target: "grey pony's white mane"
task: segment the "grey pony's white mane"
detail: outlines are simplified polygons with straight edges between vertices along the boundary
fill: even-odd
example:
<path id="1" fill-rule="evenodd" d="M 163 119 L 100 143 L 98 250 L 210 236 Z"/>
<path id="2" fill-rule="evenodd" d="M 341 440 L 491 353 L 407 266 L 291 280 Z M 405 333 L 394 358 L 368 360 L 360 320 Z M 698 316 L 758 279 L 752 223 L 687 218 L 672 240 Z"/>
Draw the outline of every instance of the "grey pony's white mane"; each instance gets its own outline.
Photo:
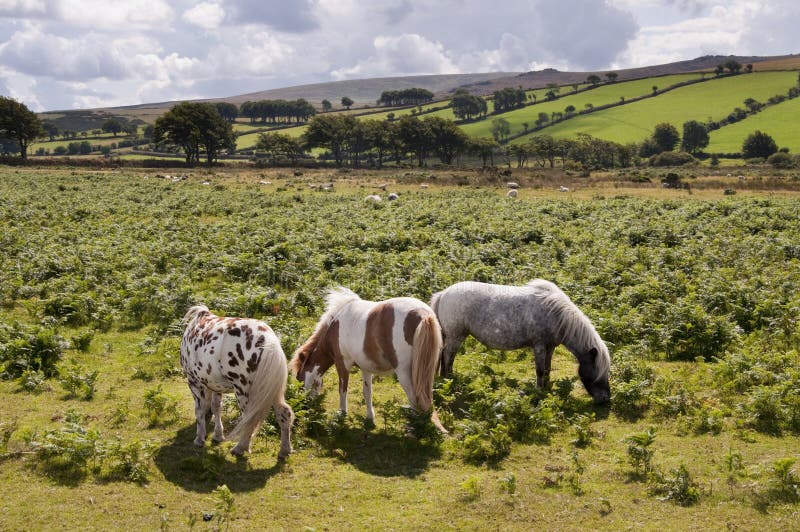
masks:
<path id="1" fill-rule="evenodd" d="M 607 347 L 597 332 L 588 317 L 573 303 L 565 293 L 554 284 L 545 280 L 538 279 L 528 282 L 526 286 L 533 288 L 536 296 L 540 298 L 542 306 L 553 316 L 558 319 L 557 326 L 561 339 L 572 339 L 571 345 L 587 353 L 593 347 L 598 350 L 598 356 L 596 362 L 596 379 L 606 375 L 610 368 L 610 355 Z"/>

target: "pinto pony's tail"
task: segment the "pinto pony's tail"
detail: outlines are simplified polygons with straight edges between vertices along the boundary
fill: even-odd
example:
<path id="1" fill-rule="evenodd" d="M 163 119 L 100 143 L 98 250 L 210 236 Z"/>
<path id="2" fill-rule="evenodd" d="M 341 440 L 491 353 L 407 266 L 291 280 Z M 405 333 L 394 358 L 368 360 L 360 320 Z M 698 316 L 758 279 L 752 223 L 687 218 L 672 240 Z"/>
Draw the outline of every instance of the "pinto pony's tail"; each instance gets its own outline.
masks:
<path id="1" fill-rule="evenodd" d="M 415 408 L 420 412 L 426 412 L 431 411 L 431 420 L 441 432 L 447 433 L 439 421 L 438 416 L 433 409 L 433 386 L 443 342 L 440 325 L 435 315 L 430 313 L 422 318 L 415 331 L 413 340 L 411 372 L 415 398 Z"/>
<path id="2" fill-rule="evenodd" d="M 287 406 L 284 399 L 287 385 L 288 371 L 286 360 L 277 338 L 272 338 L 273 342 L 268 341 L 263 351 L 250 385 L 248 401 L 245 406 L 240 419 L 232 431 L 228 434 L 227 439 L 234 440 L 245 438 L 249 440 L 269 413 L 269 409 L 274 405 Z"/>

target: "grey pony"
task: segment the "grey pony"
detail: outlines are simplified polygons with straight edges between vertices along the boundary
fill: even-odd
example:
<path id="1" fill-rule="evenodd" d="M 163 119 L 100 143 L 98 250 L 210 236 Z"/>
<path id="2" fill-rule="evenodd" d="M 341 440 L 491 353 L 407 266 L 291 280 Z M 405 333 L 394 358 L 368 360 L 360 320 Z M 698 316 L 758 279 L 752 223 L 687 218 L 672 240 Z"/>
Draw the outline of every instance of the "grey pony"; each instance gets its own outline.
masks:
<path id="1" fill-rule="evenodd" d="M 556 285 L 549 281 L 538 279 L 520 287 L 467 281 L 455 284 L 433 295 L 430 304 L 439 319 L 444 337 L 440 368 L 442 376 L 451 376 L 455 356 L 462 343 L 470 334 L 486 346 L 494 349 L 509 350 L 530 347 L 534 352 L 538 387 L 548 389 L 552 355 L 556 347 L 563 344 L 579 361 L 578 373 L 583 385 L 596 403 L 604 403 L 610 400 L 609 374 L 610 358 L 608 349 L 590 321 Z"/>

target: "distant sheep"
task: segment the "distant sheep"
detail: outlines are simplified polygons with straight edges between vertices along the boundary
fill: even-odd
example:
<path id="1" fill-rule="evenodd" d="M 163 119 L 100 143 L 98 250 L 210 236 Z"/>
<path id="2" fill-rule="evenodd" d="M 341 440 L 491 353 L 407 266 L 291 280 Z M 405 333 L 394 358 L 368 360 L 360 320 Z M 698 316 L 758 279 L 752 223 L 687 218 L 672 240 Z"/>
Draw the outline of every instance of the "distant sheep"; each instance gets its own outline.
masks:
<path id="1" fill-rule="evenodd" d="M 379 188 L 384 191 L 388 190 L 387 189 L 387 185 L 388 184 L 384 183 L 376 186 Z"/>
<path id="2" fill-rule="evenodd" d="M 427 183 L 422 183 L 421 185 L 420 183 L 420 188 L 426 189 L 430 187 L 429 186 Z"/>
<path id="3" fill-rule="evenodd" d="M 516 182 L 508 182 L 506 186 L 510 189 L 519 189 L 520 187 L 518 183 Z"/>
<path id="4" fill-rule="evenodd" d="M 378 195 L 369 195 L 365 197 L 365 201 L 375 203 L 382 201 L 381 197 Z"/>
<path id="5" fill-rule="evenodd" d="M 258 182 L 260 183 L 258 184 L 263 185 L 269 185 L 273 183 L 270 181 L 262 180 Z"/>
<path id="6" fill-rule="evenodd" d="M 559 189 L 560 192 L 569 192 L 569 188 L 564 186 L 560 186 Z"/>
<path id="7" fill-rule="evenodd" d="M 512 189 L 507 192 L 507 197 L 512 198 L 517 198 L 518 194 L 518 190 L 514 189 Z"/>
<path id="8" fill-rule="evenodd" d="M 399 198 L 398 194 L 394 193 L 390 193 L 387 197 L 387 200 L 390 201 L 394 201 L 398 199 Z"/>

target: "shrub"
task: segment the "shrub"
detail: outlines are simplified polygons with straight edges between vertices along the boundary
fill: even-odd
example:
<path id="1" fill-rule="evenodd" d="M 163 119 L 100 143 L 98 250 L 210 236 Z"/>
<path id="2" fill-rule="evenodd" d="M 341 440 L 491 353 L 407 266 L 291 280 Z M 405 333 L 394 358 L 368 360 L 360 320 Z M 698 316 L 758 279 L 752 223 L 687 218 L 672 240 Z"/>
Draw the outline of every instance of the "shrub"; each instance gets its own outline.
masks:
<path id="1" fill-rule="evenodd" d="M 694 157 L 690 154 L 685 152 L 677 152 L 667 151 L 669 152 L 664 152 L 651 156 L 648 160 L 648 164 L 654 167 L 681 166 L 695 163 L 696 161 Z"/>
<path id="2" fill-rule="evenodd" d="M 672 501 L 681 506 L 691 506 L 698 502 L 700 495 L 698 484 L 692 478 L 685 465 L 681 464 L 679 467 L 671 472 L 672 476 L 668 478 L 658 477 L 651 485 L 651 491 L 657 494 L 664 494 L 662 500 L 667 500 Z"/>
<path id="3" fill-rule="evenodd" d="M 795 162 L 793 157 L 787 153 L 782 152 L 774 153 L 767 158 L 767 162 L 771 165 L 776 168 L 788 169 L 793 167 Z"/>
<path id="4" fill-rule="evenodd" d="M 512 440 L 508 433 L 508 429 L 505 425 L 499 424 L 487 431 L 483 425 L 475 422 L 469 422 L 462 426 L 462 437 L 460 444 L 462 455 L 465 461 L 472 463 L 496 463 L 508 456 L 510 452 Z"/>
<path id="5" fill-rule="evenodd" d="M 654 442 L 656 435 L 655 429 L 651 426 L 647 431 L 630 435 L 624 440 L 628 443 L 627 452 L 630 465 L 634 468 L 634 475 L 640 478 L 647 478 L 653 470 L 652 459 L 654 452 L 649 446 Z"/>
<path id="6" fill-rule="evenodd" d="M 61 357 L 66 346 L 64 339 L 53 329 L 44 327 L 27 328 L 16 326 L 12 329 L 0 330 L 0 377 L 7 379 L 19 378 L 27 371 L 41 372 L 47 379 L 58 374 L 57 364 Z"/>
<path id="7" fill-rule="evenodd" d="M 84 369 L 73 361 L 70 365 L 66 372 L 59 380 L 62 387 L 67 393 L 67 398 L 80 398 L 84 400 L 91 400 L 95 392 L 95 384 L 100 371 L 95 370 L 83 373 Z"/>
<path id="8" fill-rule="evenodd" d="M 154 388 L 150 389 L 145 392 L 144 400 L 145 418 L 147 419 L 149 427 L 166 426 L 170 425 L 176 422 L 179 418 L 178 403 L 175 399 L 163 392 L 161 384 Z"/>

